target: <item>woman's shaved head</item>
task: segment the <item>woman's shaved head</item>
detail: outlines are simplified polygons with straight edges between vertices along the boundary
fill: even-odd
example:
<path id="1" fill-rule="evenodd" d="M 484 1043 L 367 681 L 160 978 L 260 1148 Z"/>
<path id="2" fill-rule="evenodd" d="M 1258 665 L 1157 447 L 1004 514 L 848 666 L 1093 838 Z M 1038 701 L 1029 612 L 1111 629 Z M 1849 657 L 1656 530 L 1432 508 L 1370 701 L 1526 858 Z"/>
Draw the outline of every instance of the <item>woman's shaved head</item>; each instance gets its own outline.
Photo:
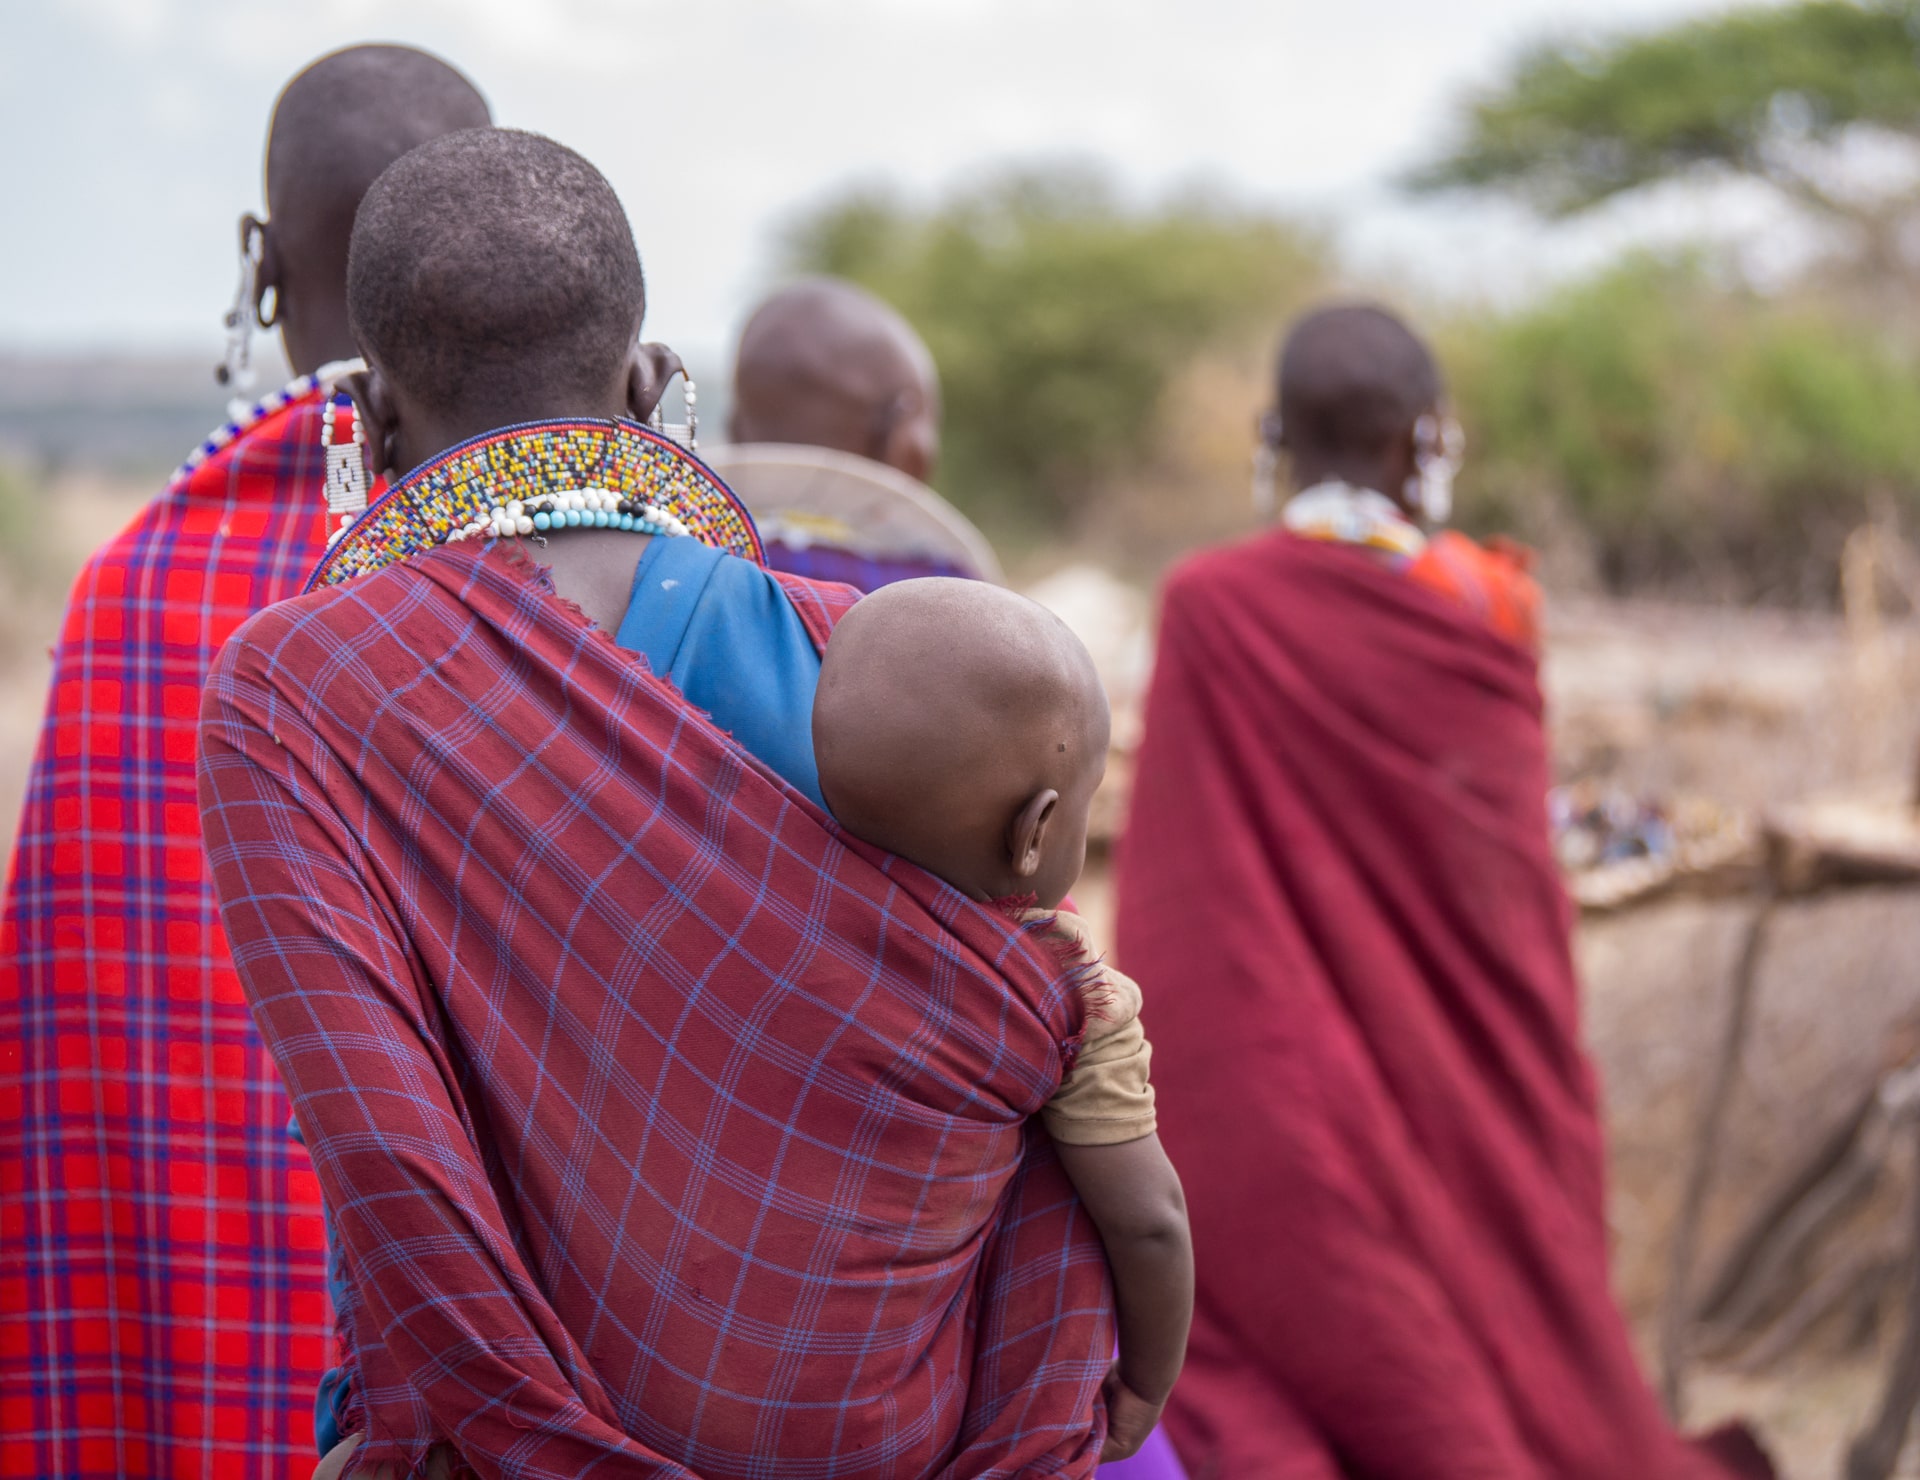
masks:
<path id="1" fill-rule="evenodd" d="M 325 55 L 296 75 L 283 90 L 273 111 L 266 158 L 266 192 L 270 217 L 289 237 L 334 251 L 343 269 L 354 215 L 367 190 L 389 164 L 423 143 L 458 130 L 490 124 L 488 105 L 473 84 L 453 66 L 426 52 L 403 46 L 364 44 Z"/>
<path id="2" fill-rule="evenodd" d="M 513 418 L 529 402 L 604 399 L 608 385 L 620 378 L 634 348 L 646 305 L 641 265 L 626 214 L 606 179 L 579 154 L 537 134 L 474 128 L 429 142 L 391 165 L 365 195 L 353 231 L 348 273 L 348 305 L 354 335 L 370 362 L 411 402 L 488 426 Z"/>
<path id="3" fill-rule="evenodd" d="M 1377 457 L 1397 440 L 1406 438 L 1420 416 L 1434 409 L 1443 394 L 1438 366 L 1425 344 L 1400 318 L 1383 308 L 1367 304 L 1337 305 L 1307 314 L 1293 326 L 1282 348 L 1278 369 L 1278 407 L 1288 447 L 1298 455 Z"/>
<path id="4" fill-rule="evenodd" d="M 254 306 L 259 309 L 269 294 L 290 363 L 302 373 L 354 353 L 345 302 L 349 242 L 357 209 L 368 188 L 390 164 L 420 144 L 458 130 L 486 126 L 491 120 L 486 102 L 465 75 L 432 54 L 399 45 L 361 45 L 330 53 L 304 68 L 281 92 L 270 123 L 265 169 L 268 221 L 242 217 L 242 244 L 258 239 L 261 262 Z"/>

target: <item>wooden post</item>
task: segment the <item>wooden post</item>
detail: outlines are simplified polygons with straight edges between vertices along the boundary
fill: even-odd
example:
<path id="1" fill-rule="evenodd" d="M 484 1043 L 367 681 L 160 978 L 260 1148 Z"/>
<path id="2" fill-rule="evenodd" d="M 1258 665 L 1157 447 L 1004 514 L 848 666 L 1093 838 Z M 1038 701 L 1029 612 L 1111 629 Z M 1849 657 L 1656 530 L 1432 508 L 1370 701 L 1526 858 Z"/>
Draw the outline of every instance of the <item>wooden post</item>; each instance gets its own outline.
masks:
<path id="1" fill-rule="evenodd" d="M 1846 1480 L 1888 1480 L 1898 1462 L 1916 1407 L 1920 1405 L 1920 1275 L 1916 1275 L 1909 1290 L 1906 1328 L 1890 1369 L 1878 1414 L 1872 1425 L 1854 1440 L 1847 1455 Z M 1920 1189 L 1913 1198 L 1913 1248 L 1920 1253 Z"/>
<path id="2" fill-rule="evenodd" d="M 1750 921 L 1734 971 L 1726 1022 L 1716 1063 L 1699 1119 L 1672 1243 L 1660 1342 L 1663 1400 L 1674 1422 L 1684 1422 L 1684 1380 L 1693 1315 L 1691 1286 L 1702 1216 L 1711 1185 L 1721 1134 L 1748 1033 L 1759 965 L 1779 895 L 1771 883 Z"/>

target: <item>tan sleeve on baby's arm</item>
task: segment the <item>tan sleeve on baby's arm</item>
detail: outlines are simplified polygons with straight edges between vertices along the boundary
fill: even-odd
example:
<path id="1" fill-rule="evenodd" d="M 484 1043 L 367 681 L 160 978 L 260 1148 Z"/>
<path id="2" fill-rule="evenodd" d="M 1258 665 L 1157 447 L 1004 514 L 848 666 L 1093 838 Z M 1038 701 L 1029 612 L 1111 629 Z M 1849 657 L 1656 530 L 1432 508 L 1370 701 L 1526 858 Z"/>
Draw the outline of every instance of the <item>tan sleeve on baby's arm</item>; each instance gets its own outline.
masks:
<path id="1" fill-rule="evenodd" d="M 1056 1141 L 1072 1145 L 1113 1145 L 1135 1140 L 1155 1132 L 1154 1092 L 1148 1078 L 1151 1050 L 1139 1019 L 1142 997 L 1136 982 L 1104 964 L 1084 987 L 1088 1000 L 1083 1046 L 1073 1070 L 1041 1112 L 1046 1129 Z M 1060 930 L 1087 946 L 1084 928 L 1075 917 L 1060 915 Z"/>

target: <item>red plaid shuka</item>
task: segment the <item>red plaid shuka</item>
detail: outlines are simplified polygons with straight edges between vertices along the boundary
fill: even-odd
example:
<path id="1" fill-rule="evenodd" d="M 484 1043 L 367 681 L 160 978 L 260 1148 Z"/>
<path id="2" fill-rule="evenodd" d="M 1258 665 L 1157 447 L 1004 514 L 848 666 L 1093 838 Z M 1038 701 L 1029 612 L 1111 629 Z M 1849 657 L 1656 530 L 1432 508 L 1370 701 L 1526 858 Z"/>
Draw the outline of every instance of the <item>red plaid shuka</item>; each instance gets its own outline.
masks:
<path id="1" fill-rule="evenodd" d="M 505 549 L 449 547 L 262 613 L 227 646 L 209 683 L 202 733 L 202 815 L 227 927 L 257 1019 L 290 1088 L 344 1251 L 365 1460 L 415 1466 L 442 1440 L 481 1476 L 803 1477 L 818 1479 L 1090 1475 L 1102 1435 L 1096 1395 L 1113 1334 L 1101 1247 L 1032 1116 L 1060 1082 L 1084 1013 L 1068 969 L 1016 924 L 912 867 L 858 844 L 569 607 Z M 853 593 L 785 578 L 817 641 Z"/>
<path id="2" fill-rule="evenodd" d="M 318 398 L 313 393 L 256 423 L 172 484 L 84 568 L 70 598 L 0 919 L 0 1475 L 44 1477 L 304 1477 L 313 1467 L 312 1393 L 326 1358 L 327 1325 L 317 1184 L 304 1154 L 287 1139 L 288 1102 L 251 1018 L 225 946 L 200 841 L 194 777 L 196 726 L 203 678 L 220 644 L 254 611 L 296 592 L 322 549 L 324 515 Z"/>

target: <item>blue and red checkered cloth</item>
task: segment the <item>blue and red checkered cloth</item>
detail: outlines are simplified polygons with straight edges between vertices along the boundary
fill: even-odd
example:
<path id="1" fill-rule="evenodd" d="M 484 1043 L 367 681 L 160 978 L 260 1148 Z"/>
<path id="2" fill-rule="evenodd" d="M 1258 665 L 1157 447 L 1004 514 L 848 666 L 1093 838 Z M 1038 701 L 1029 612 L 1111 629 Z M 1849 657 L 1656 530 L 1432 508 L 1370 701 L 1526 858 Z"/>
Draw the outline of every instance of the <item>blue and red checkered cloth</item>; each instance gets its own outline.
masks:
<path id="1" fill-rule="evenodd" d="M 312 1401 L 329 1340 L 318 1186 L 305 1154 L 287 1140 L 288 1099 L 252 1021 L 223 938 L 201 844 L 195 788 L 196 731 L 204 676 L 221 643 L 253 612 L 298 590 L 322 548 L 324 511 L 318 401 L 312 394 L 256 423 L 172 484 L 86 566 L 74 588 L 56 651 L 50 704 L 32 769 L 0 922 L 0 1475 L 43 1477 L 299 1477 L 313 1468 Z"/>
<path id="2" fill-rule="evenodd" d="M 475 544 L 449 547 L 263 612 L 225 649 L 207 689 L 200 801 L 235 961 L 296 1104 L 344 1251 L 352 1297 L 344 1310 L 370 1461 L 415 1465 L 441 1440 L 486 1476 L 935 1477 L 1090 1475 L 1102 1435 L 1096 1391 L 1113 1348 L 1102 1247 L 1032 1116 L 1062 1079 L 1082 1025 L 1072 971 L 1010 918 L 851 838 L 564 603 L 516 555 Z M 817 642 L 854 593 L 785 578 Z"/>

